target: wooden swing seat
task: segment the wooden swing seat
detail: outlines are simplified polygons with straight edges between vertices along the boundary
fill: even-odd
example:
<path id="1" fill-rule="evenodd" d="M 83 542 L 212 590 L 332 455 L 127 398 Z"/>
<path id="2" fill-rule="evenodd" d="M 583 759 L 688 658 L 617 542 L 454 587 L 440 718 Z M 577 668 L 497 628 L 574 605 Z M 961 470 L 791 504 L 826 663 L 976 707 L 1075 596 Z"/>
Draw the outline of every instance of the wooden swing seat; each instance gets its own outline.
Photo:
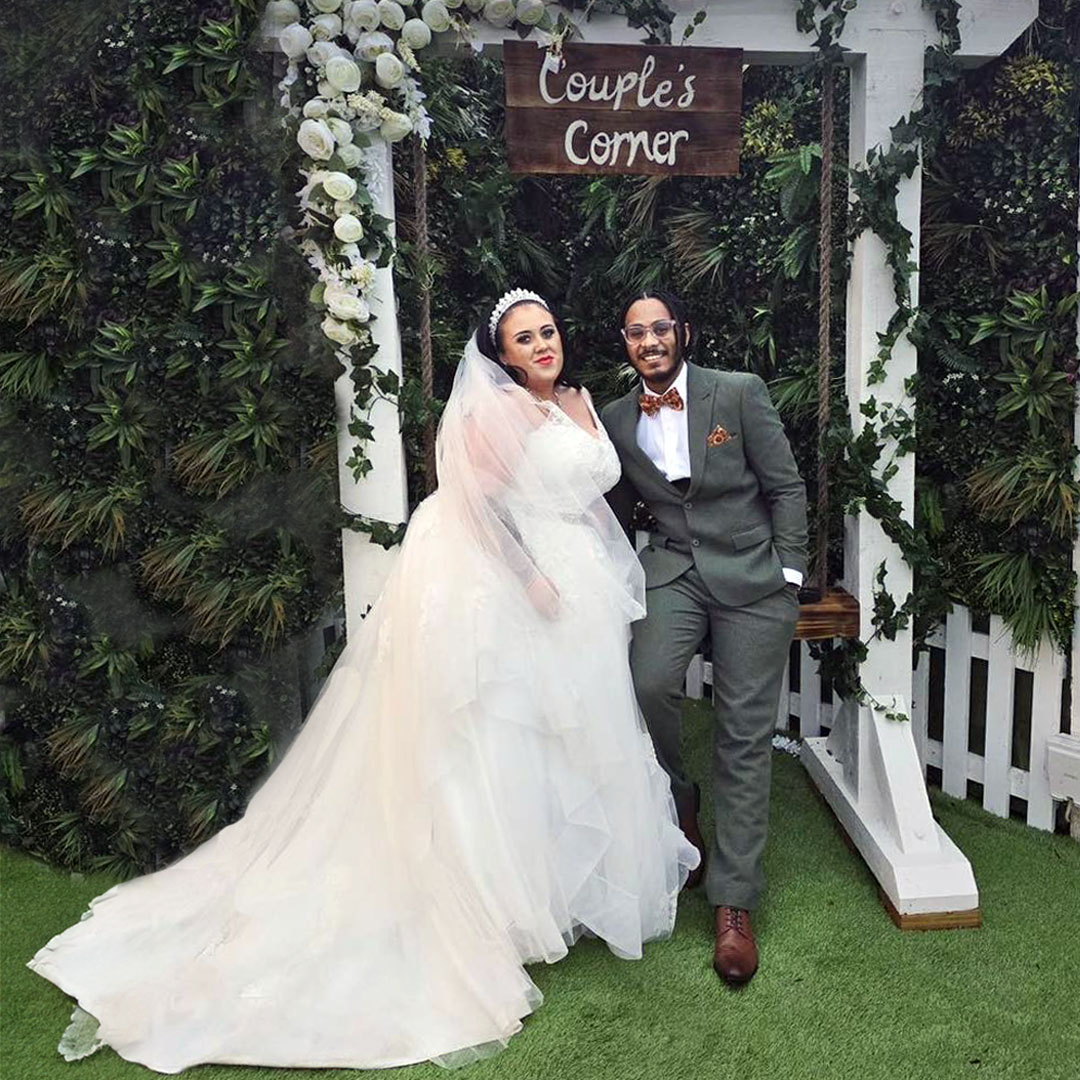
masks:
<path id="1" fill-rule="evenodd" d="M 859 635 L 860 609 L 858 600 L 843 589 L 835 586 L 830 588 L 825 596 L 817 602 L 801 604 L 799 618 L 795 633 L 795 640 L 813 641 L 835 638 L 855 638 Z"/>

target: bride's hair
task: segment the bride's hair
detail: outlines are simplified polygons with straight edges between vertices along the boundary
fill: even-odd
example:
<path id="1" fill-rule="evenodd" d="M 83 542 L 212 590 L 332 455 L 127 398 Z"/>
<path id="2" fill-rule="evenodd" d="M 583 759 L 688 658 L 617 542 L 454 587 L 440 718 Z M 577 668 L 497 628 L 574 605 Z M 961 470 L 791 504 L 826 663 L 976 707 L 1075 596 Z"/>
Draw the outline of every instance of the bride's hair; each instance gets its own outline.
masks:
<path id="1" fill-rule="evenodd" d="M 520 369 L 503 364 L 499 356 L 499 344 L 498 340 L 499 328 L 507 313 L 524 304 L 534 304 L 547 310 L 551 316 L 561 340 L 563 355 L 563 367 L 556 381 L 556 385 L 580 388 L 580 383 L 573 375 L 573 365 L 565 328 L 558 316 L 547 304 L 539 304 L 535 299 L 522 299 L 508 306 L 502 314 L 496 327 L 494 337 L 490 331 L 490 320 L 495 308 L 494 304 L 488 305 L 482 313 L 480 323 L 476 331 L 476 341 L 479 351 L 505 371 L 513 381 L 522 386 L 526 384 L 527 379 Z"/>
<path id="2" fill-rule="evenodd" d="M 632 295 L 624 304 L 619 317 L 619 324 L 621 328 L 625 323 L 626 316 L 631 307 L 640 300 L 654 299 L 664 304 L 678 327 L 676 338 L 678 359 L 690 359 L 696 339 L 695 328 L 686 317 L 682 302 L 674 293 L 666 289 L 648 289 Z M 690 333 L 687 341 L 683 339 L 682 329 L 686 324 L 690 324 Z"/>

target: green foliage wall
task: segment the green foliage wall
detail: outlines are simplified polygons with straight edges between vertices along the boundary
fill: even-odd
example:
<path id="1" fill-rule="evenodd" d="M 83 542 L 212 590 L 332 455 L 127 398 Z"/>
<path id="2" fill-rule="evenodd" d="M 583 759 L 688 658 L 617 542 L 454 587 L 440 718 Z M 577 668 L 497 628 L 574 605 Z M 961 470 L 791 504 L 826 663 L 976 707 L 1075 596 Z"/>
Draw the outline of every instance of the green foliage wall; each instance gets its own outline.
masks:
<path id="1" fill-rule="evenodd" d="M 0 176 L 0 391 L 0 663 L 5 721 L 0 733 L 0 830 L 5 838 L 70 867 L 106 866 L 124 873 L 159 865 L 237 816 L 275 745 L 300 718 L 294 642 L 338 593 L 339 571 L 332 380 L 338 367 L 309 323 L 307 266 L 280 233 L 291 217 L 294 167 L 277 111 L 270 60 L 252 45 L 258 17 L 254 0 L 159 5 L 141 0 L 105 0 L 101 3 L 13 4 L 4 18 L 0 111 L 5 127 Z"/>

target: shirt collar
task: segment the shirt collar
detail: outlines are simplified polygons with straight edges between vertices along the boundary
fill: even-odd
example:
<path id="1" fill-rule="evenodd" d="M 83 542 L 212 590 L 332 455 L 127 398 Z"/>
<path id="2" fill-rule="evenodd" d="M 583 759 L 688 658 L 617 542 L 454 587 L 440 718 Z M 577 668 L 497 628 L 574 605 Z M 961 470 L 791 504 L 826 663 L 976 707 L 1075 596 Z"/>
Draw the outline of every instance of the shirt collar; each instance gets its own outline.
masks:
<path id="1" fill-rule="evenodd" d="M 687 393 L 687 363 L 683 360 L 678 374 L 668 389 L 673 388 L 677 390 L 685 402 Z M 641 383 L 642 391 L 645 395 L 657 397 L 662 396 L 653 392 L 643 383 Z"/>

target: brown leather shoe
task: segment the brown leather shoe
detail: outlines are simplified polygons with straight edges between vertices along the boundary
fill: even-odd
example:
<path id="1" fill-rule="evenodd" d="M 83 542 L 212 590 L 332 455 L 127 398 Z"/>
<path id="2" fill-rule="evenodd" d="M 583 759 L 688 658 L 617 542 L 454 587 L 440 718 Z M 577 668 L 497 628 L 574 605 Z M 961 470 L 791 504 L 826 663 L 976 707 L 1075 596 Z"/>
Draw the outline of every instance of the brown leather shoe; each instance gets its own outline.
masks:
<path id="1" fill-rule="evenodd" d="M 684 888 L 691 889 L 698 887 L 704 878 L 706 859 L 706 846 L 698 825 L 697 814 L 700 807 L 700 787 L 695 784 L 694 789 L 695 801 L 693 811 L 680 813 L 679 818 L 679 825 L 687 839 L 698 850 L 700 857 L 699 865 L 689 873 Z"/>
<path id="2" fill-rule="evenodd" d="M 717 906 L 715 915 L 716 939 L 713 967 L 717 974 L 729 985 L 735 987 L 743 986 L 751 980 L 758 967 L 758 952 L 750 921 L 749 912 L 744 909 L 727 906 Z"/>

